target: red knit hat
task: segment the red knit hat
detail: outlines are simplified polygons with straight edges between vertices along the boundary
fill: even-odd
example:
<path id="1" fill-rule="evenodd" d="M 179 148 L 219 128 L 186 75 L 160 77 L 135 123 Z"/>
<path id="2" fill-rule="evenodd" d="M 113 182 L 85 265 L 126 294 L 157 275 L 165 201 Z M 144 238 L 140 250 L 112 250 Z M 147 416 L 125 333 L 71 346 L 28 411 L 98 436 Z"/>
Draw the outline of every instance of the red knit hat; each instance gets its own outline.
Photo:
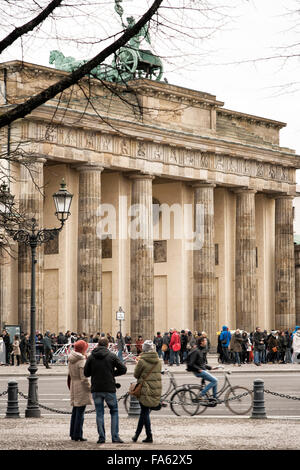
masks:
<path id="1" fill-rule="evenodd" d="M 78 340 L 74 345 L 74 347 L 75 351 L 80 353 L 83 354 L 85 353 L 88 347 L 88 343 L 85 342 L 87 341 L 82 340 Z"/>

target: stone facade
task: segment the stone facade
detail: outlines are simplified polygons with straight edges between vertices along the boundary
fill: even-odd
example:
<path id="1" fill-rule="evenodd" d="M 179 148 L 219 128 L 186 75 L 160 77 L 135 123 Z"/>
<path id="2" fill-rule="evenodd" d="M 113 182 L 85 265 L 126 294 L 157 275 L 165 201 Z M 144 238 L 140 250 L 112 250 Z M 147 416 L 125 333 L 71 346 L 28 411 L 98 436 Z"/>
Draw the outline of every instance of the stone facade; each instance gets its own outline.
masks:
<path id="1" fill-rule="evenodd" d="M 135 80 L 128 90 L 114 84 L 117 94 L 113 94 L 97 82 L 86 80 L 42 106 L 11 126 L 11 147 L 35 157 L 43 193 L 32 190 L 28 176 L 24 179 L 22 166 L 15 169 L 18 175 L 12 189 L 28 213 L 37 212 L 39 223 L 49 227 L 57 225 L 51 206 L 52 195 L 63 176 L 73 197 L 70 220 L 60 235 L 58 245 L 45 250 L 39 249 L 38 269 L 39 329 L 57 332 L 68 329 L 90 333 L 106 330 L 115 334 L 119 327 L 115 315 L 120 305 L 126 313 L 121 331 L 131 333 L 134 339 L 141 333 L 145 339 L 160 330 L 189 328 L 206 331 L 215 345 L 217 331 L 225 324 L 250 331 L 258 324 L 265 328 L 292 328 L 296 321 L 295 298 L 295 278 L 291 206 L 296 188 L 295 174 L 300 165 L 300 159 L 293 151 L 279 146 L 279 132 L 285 123 L 225 109 L 214 95 L 150 80 Z M 20 324 L 28 330 L 28 259 L 19 246 L 19 257 L 0 267 L 0 323 Z M 14 103 L 64 76 L 65 72 L 15 61 L 0 65 L 0 88 L 6 87 L 5 93 L 9 103 Z M 134 217 L 131 209 L 139 206 L 141 237 L 133 237 Z M 91 86 L 92 100 L 88 107 L 82 90 Z M 159 201 L 160 216 L 153 218 L 152 201 Z M 101 219 L 111 210 L 114 215 L 113 220 L 101 225 Z M 201 225 L 197 225 L 197 206 L 202 208 Z M 5 130 L 1 135 L 3 151 L 6 146 Z M 6 269 L 11 282 L 2 281 Z M 108 243 L 100 239 L 103 234 L 110 235 Z"/>

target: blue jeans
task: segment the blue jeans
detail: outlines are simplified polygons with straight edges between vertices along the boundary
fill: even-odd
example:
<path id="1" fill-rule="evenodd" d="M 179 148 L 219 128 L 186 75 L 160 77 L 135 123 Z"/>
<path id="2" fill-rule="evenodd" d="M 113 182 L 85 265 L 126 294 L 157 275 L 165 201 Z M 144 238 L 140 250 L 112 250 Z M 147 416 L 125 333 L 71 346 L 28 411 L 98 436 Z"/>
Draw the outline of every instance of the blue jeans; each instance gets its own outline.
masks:
<path id="1" fill-rule="evenodd" d="M 84 415 L 86 406 L 83 406 L 79 407 L 73 407 L 72 409 L 72 413 L 70 427 L 70 437 L 73 439 L 78 439 L 83 437 L 83 431 Z"/>
<path id="2" fill-rule="evenodd" d="M 201 392 L 201 396 L 203 396 L 212 388 L 214 398 L 217 398 L 217 389 L 218 379 L 217 379 L 209 373 L 206 371 L 202 370 L 202 372 L 201 373 L 197 372 L 193 372 L 196 377 L 200 377 L 204 379 L 205 381 L 209 382 L 204 388 Z"/>
<path id="3" fill-rule="evenodd" d="M 176 359 L 176 364 L 179 365 L 179 351 L 173 351 L 171 348 L 170 351 L 170 365 L 173 365 Z"/>
<path id="4" fill-rule="evenodd" d="M 123 351 L 122 350 L 118 350 L 118 354 L 117 354 L 119 359 L 120 359 L 121 362 L 124 362 L 123 357 L 123 353 L 122 355 Z"/>
<path id="5" fill-rule="evenodd" d="M 105 433 L 104 418 L 104 401 L 105 401 L 110 410 L 111 420 L 111 430 L 112 442 L 113 442 L 119 439 L 119 425 L 118 406 L 118 402 L 116 397 L 116 393 L 106 392 L 93 392 L 92 395 L 94 401 L 96 412 L 96 419 L 99 439 L 105 441 L 106 437 Z"/>
<path id="6" fill-rule="evenodd" d="M 262 361 L 262 357 L 263 351 L 254 350 L 254 363 L 256 364 L 260 364 Z"/>
<path id="7" fill-rule="evenodd" d="M 238 352 L 234 352 L 235 357 L 234 362 L 235 363 L 240 364 L 240 353 Z"/>

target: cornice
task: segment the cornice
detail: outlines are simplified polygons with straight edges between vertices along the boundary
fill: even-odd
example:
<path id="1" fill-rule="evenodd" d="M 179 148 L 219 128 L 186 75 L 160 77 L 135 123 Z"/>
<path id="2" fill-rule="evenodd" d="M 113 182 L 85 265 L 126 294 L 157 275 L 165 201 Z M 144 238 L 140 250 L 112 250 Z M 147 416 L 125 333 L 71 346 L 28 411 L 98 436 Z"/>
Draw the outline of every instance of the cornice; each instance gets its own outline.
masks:
<path id="1" fill-rule="evenodd" d="M 278 129 L 282 129 L 280 128 L 286 127 L 286 123 L 279 121 L 261 117 L 249 114 L 231 110 L 224 108 L 217 108 L 216 113 L 217 111 L 217 116 L 218 114 L 226 117 L 230 120 L 234 119 L 235 120 L 243 120 L 248 122 L 251 124 L 259 125 L 263 125 L 266 127 L 272 127 Z"/>

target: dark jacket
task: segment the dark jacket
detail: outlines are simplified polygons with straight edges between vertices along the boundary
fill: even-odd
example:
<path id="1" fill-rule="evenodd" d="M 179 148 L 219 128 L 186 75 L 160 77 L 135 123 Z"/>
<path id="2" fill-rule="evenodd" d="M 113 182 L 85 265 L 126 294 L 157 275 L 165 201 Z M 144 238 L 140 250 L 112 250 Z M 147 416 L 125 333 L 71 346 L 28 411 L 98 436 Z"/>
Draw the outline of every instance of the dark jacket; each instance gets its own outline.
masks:
<path id="1" fill-rule="evenodd" d="M 91 377 L 91 392 L 106 392 L 115 393 L 116 391 L 115 381 L 114 377 L 122 375 L 127 372 L 127 368 L 118 358 L 116 354 L 112 353 L 104 346 L 99 346 L 93 350 L 90 356 L 88 357 L 84 367 L 84 375 L 87 377 Z"/>
<path id="2" fill-rule="evenodd" d="M 162 347 L 163 341 L 163 337 L 161 336 L 155 336 L 153 342 L 155 344 L 156 348 L 156 350 L 160 350 Z"/>
<path id="3" fill-rule="evenodd" d="M 200 370 L 198 369 L 205 370 L 211 370 L 210 366 L 206 364 L 206 348 L 202 347 L 198 347 L 200 348 L 192 349 L 189 353 L 187 359 L 187 370 L 193 372 L 197 372 Z"/>
<path id="4" fill-rule="evenodd" d="M 265 348 L 264 342 L 265 340 L 265 334 L 262 332 L 255 331 L 255 332 L 253 335 L 253 340 L 254 350 L 259 351 L 263 351 Z"/>

